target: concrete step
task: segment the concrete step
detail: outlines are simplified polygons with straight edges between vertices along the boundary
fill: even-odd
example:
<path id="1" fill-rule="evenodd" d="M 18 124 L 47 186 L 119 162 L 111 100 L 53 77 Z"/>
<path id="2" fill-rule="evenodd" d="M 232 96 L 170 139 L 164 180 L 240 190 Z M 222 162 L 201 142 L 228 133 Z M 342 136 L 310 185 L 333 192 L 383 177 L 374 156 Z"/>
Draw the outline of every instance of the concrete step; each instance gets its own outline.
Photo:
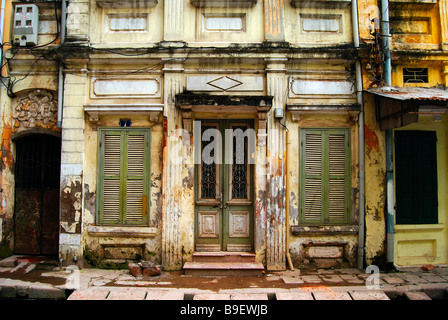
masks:
<path id="1" fill-rule="evenodd" d="M 249 276 L 260 275 L 263 273 L 264 267 L 261 263 L 251 262 L 201 262 L 193 261 L 191 262 L 186 262 L 183 268 L 186 275 L 207 276 L 228 276 L 232 275 L 241 276 Z"/>
<path id="2" fill-rule="evenodd" d="M 410 292 L 405 292 L 405 297 L 409 300 L 432 300 L 425 292 L 415 291 L 408 291 Z"/>
<path id="3" fill-rule="evenodd" d="M 255 262 L 255 254 L 247 252 L 228 252 L 221 251 L 217 252 L 193 252 L 193 261 L 198 262 Z"/>

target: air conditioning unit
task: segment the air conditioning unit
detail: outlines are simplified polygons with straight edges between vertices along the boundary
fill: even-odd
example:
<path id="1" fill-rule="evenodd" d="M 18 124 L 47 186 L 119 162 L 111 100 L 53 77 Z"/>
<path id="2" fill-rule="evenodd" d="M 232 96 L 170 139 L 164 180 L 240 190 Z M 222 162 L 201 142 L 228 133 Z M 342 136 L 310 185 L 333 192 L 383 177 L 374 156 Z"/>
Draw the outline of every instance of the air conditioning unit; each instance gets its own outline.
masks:
<path id="1" fill-rule="evenodd" d="M 39 10 L 37 6 L 33 4 L 28 4 L 24 5 L 15 5 L 14 23 L 13 27 L 14 33 L 14 44 L 17 44 L 21 46 L 36 45 L 38 41 Z"/>

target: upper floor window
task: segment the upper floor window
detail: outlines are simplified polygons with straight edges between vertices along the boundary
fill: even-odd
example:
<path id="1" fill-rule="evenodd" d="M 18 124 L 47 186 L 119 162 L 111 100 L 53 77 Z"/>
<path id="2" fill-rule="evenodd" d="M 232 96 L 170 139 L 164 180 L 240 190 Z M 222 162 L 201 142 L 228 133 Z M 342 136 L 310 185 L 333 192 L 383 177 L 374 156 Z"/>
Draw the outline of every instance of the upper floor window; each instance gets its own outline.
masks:
<path id="1" fill-rule="evenodd" d="M 403 68 L 403 83 L 428 83 L 428 68 Z"/>

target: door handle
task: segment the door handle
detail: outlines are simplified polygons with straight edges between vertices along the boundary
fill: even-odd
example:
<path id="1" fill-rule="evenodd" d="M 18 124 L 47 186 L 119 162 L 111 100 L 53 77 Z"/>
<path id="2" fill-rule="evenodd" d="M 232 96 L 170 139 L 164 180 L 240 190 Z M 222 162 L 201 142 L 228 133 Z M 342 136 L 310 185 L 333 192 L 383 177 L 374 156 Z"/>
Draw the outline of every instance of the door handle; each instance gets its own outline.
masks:
<path id="1" fill-rule="evenodd" d="M 219 196 L 220 202 L 219 208 L 221 209 L 225 209 L 227 207 L 225 206 L 227 205 L 223 204 L 223 200 L 222 191 Z"/>

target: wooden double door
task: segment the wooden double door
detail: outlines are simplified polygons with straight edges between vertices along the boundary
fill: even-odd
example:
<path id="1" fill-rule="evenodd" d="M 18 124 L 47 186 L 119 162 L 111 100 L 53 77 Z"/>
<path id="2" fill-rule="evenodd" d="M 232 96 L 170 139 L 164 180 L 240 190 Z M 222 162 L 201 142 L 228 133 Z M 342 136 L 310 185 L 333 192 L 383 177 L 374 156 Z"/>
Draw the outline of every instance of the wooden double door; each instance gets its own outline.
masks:
<path id="1" fill-rule="evenodd" d="M 200 134 L 201 138 L 194 136 L 195 146 L 195 251 L 253 251 L 254 205 L 254 191 L 253 184 L 254 178 L 255 136 L 252 120 L 199 120 L 195 124 L 195 134 Z"/>

